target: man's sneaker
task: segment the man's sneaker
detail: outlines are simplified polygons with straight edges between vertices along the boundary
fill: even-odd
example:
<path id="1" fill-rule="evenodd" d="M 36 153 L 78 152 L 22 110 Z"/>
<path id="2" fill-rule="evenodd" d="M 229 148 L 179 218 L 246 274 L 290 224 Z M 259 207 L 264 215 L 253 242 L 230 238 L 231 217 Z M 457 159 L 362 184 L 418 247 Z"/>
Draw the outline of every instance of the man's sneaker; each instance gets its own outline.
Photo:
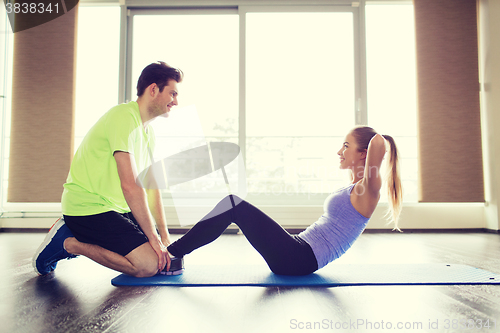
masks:
<path id="1" fill-rule="evenodd" d="M 184 271 L 184 263 L 183 258 L 172 257 L 171 260 L 170 269 L 167 271 L 165 266 L 164 270 L 160 271 L 160 274 L 165 275 L 179 275 L 183 273 Z"/>
<path id="2" fill-rule="evenodd" d="M 76 255 L 70 254 L 65 250 L 63 245 L 65 240 L 69 237 L 74 237 L 69 229 L 64 222 L 62 217 L 56 221 L 49 231 L 47 235 L 42 243 L 35 253 L 32 262 L 35 271 L 40 275 L 44 275 L 49 273 L 55 269 L 58 261 L 65 258 L 70 259 L 76 257 Z"/>

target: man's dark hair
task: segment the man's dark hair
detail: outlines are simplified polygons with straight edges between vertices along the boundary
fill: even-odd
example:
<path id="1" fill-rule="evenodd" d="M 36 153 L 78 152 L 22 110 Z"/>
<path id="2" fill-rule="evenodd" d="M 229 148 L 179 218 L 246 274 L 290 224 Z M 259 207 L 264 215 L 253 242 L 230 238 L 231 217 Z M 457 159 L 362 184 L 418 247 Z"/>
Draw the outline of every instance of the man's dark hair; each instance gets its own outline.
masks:
<path id="1" fill-rule="evenodd" d="M 154 82 L 159 88 L 161 93 L 163 91 L 164 87 L 168 85 L 168 81 L 172 79 L 179 83 L 182 81 L 183 75 L 182 71 L 176 68 L 174 68 L 161 61 L 156 62 L 158 63 L 153 63 L 144 68 L 138 80 L 137 87 L 137 96 L 142 96 L 146 88 Z"/>

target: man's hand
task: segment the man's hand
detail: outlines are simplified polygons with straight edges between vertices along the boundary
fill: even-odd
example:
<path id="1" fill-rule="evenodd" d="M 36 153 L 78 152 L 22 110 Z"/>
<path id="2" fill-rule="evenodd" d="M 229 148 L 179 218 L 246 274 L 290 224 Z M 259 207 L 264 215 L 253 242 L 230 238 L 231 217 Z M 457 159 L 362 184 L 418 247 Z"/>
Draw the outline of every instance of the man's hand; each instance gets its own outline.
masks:
<path id="1" fill-rule="evenodd" d="M 150 244 L 158 256 L 158 270 L 160 271 L 164 269 L 166 267 L 167 271 L 170 267 L 170 256 L 167 250 L 167 248 L 159 238 L 158 238 L 149 241 Z"/>
<path id="2" fill-rule="evenodd" d="M 170 268 L 171 260 L 170 254 L 167 249 L 167 248 L 171 243 L 168 232 L 165 237 L 161 237 L 161 241 L 164 246 L 165 251 L 167 251 L 166 254 L 166 262 L 167 260 L 166 267 L 167 272 Z"/>

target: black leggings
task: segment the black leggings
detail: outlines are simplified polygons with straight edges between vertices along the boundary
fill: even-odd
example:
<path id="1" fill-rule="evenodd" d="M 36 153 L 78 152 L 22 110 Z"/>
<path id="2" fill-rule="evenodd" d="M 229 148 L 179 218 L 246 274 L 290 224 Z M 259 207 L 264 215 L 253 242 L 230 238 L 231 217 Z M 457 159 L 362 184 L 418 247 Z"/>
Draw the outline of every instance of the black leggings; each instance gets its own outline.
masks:
<path id="1" fill-rule="evenodd" d="M 226 196 L 221 202 L 187 233 L 168 247 L 168 252 L 177 257 L 181 257 L 188 253 L 217 239 L 233 221 L 237 225 L 251 244 L 264 258 L 272 272 L 283 275 L 304 275 L 311 274 L 319 268 L 311 247 L 298 236 L 290 234 L 271 218 L 254 206 L 234 195 Z"/>

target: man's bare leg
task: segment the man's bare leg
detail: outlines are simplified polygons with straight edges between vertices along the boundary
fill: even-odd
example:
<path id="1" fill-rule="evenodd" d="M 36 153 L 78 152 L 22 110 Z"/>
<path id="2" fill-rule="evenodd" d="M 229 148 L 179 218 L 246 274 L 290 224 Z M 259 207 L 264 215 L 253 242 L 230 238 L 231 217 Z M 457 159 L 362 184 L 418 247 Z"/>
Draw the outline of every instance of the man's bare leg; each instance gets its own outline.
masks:
<path id="1" fill-rule="evenodd" d="M 158 257 L 157 255 L 148 242 L 141 245 L 133 250 L 125 256 L 121 256 L 121 255 L 103 248 L 97 245 L 79 242 L 75 237 L 69 237 L 64 242 L 64 247 L 69 253 L 77 255 L 83 255 L 100 264 L 111 269 L 136 277 L 149 277 L 155 275 L 158 271 Z"/>

